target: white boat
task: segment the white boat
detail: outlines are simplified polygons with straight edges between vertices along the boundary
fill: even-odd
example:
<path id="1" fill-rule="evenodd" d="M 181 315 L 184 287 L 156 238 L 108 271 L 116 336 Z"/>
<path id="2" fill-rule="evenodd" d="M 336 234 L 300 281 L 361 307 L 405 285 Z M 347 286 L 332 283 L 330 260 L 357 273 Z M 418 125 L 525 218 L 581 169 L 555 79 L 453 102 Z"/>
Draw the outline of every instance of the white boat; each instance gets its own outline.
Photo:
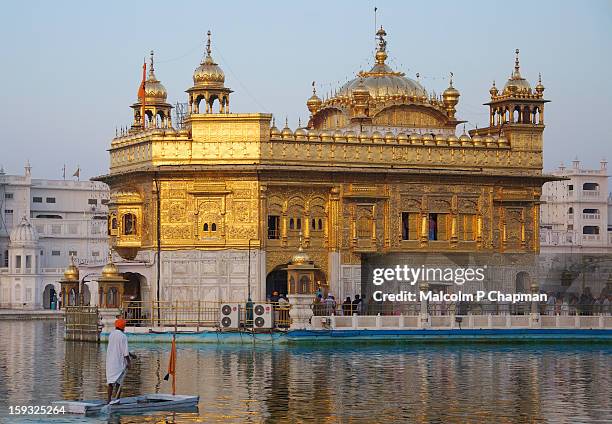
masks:
<path id="1" fill-rule="evenodd" d="M 150 411 L 170 411 L 195 409 L 199 401 L 199 396 L 160 394 L 148 394 L 144 395 L 120 398 L 108 404 L 101 400 L 65 401 L 57 401 L 52 404 L 58 407 L 63 407 L 66 413 L 90 415 L 97 415 L 102 412 L 110 414 L 117 414 L 144 413 Z"/>

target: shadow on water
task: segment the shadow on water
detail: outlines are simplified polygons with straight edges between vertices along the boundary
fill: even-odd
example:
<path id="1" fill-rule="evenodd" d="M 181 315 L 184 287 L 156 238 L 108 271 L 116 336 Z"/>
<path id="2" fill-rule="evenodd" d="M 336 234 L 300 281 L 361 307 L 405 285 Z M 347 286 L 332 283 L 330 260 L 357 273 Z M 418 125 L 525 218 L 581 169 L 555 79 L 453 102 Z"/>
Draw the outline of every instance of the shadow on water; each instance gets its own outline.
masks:
<path id="1" fill-rule="evenodd" d="M 612 348 L 609 344 L 528 344 L 374 345 L 285 346 L 277 345 L 178 345 L 177 392 L 181 394 L 199 394 L 201 399 L 198 413 L 156 413 L 146 419 L 155 422 L 291 422 L 303 420 L 325 421 L 388 422 L 592 422 L 612 420 Z M 55 322 L 0 322 L 0 337 L 7 342 L 0 347 L 0 404 L 5 405 L 0 412 L 0 420 L 7 415 L 7 405 L 46 405 L 57 399 L 100 399 L 105 395 L 105 346 L 88 343 L 64 342 L 62 324 Z M 129 347 L 139 356 L 126 378 L 124 396 L 171 391 L 170 383 L 163 380 L 170 350 L 169 345 L 133 344 Z M 110 422 L 135 423 L 145 420 L 142 416 L 110 417 Z M 67 417 L 36 417 L 40 422 L 67 422 Z M 93 418 L 84 422 L 108 422 L 103 419 Z M 71 417 L 70 422 L 82 422 L 83 417 Z M 23 422 L 35 422 L 35 418 L 29 417 Z"/>

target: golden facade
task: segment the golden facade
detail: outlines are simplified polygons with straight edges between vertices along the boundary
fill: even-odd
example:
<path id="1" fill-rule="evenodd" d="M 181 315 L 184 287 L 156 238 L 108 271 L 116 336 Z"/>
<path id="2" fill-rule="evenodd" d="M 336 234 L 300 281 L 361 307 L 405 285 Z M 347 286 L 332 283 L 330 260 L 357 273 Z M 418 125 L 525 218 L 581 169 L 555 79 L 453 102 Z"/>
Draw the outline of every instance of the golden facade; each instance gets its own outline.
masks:
<path id="1" fill-rule="evenodd" d="M 538 253 L 538 216 L 541 185 L 549 179 L 542 174 L 543 90 L 541 80 L 533 91 L 519 71 L 518 50 L 514 72 L 501 92 L 493 85 L 490 92 L 490 126 L 456 136 L 456 126 L 462 123 L 455 115 L 460 93 L 451 83 L 441 96 L 429 95 L 420 83 L 387 66 L 386 33 L 380 28 L 374 66 L 339 89 L 334 96 L 324 101 L 314 91 L 306 103 L 311 115 L 308 126 L 294 130 L 276 127 L 270 113 L 235 114 L 229 112 L 230 89 L 226 87 L 224 73 L 211 57 L 210 37 L 204 59 L 193 75 L 194 85 L 187 90 L 189 114 L 182 129 L 172 128 L 165 90 L 154 76 L 148 76 L 155 88 L 145 96 L 145 126 L 141 125 L 141 103 L 134 104 L 134 124 L 130 132 L 112 140 L 110 151 L 110 174 L 99 178 L 111 186 L 112 197 L 109 230 L 114 250 L 130 261 L 141 251 L 183 252 L 257 252 L 262 263 L 255 273 L 255 297 L 266 295 L 265 276 L 287 264 L 298 249 L 301 235 L 304 248 L 335 294 L 345 295 L 343 268 L 359 266 L 361 253 L 382 252 L 445 252 Z"/>

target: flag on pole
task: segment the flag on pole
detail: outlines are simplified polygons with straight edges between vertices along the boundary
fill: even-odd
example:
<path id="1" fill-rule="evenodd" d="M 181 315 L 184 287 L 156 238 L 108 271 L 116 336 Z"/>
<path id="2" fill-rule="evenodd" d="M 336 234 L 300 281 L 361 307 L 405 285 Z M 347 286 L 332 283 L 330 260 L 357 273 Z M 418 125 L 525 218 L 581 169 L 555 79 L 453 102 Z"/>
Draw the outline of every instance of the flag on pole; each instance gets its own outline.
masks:
<path id="1" fill-rule="evenodd" d="M 138 93 L 138 97 L 141 102 L 141 123 L 143 130 L 145 126 L 145 95 L 146 73 L 146 60 L 144 60 L 143 65 L 143 71 L 141 84 Z"/>
<path id="2" fill-rule="evenodd" d="M 73 177 L 77 177 L 78 180 L 80 180 L 80 166 L 77 166 L 77 168 L 73 175 Z"/>
<path id="3" fill-rule="evenodd" d="M 176 348 L 175 335 L 173 335 L 171 351 L 169 361 L 168 368 L 168 372 L 163 379 L 167 381 L 172 374 L 172 394 L 175 395 L 176 389 L 176 381 L 175 377 L 176 373 Z"/>

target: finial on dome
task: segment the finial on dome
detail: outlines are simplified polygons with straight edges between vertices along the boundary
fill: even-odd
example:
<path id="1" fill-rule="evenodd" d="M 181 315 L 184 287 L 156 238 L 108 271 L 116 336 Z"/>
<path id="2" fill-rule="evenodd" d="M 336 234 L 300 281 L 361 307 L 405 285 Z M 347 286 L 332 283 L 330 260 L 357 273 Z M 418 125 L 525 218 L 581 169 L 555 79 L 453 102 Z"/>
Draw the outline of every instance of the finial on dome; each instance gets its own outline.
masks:
<path id="1" fill-rule="evenodd" d="M 313 96 L 316 96 L 316 92 L 315 81 L 313 81 L 312 84 Z"/>
<path id="2" fill-rule="evenodd" d="M 302 118 L 298 117 L 298 128 L 301 128 L 301 119 Z"/>
<path id="3" fill-rule="evenodd" d="M 152 49 L 150 52 L 150 73 L 153 73 L 154 71 L 154 52 Z"/>
<path id="4" fill-rule="evenodd" d="M 376 33 L 378 40 L 378 46 L 377 51 L 375 56 L 377 64 L 384 64 L 385 60 L 386 60 L 387 56 L 386 50 L 387 42 L 384 38 L 387 34 L 381 25 L 380 29 Z"/>
<path id="5" fill-rule="evenodd" d="M 207 32 L 207 39 L 206 48 L 207 56 L 210 57 L 211 57 L 211 32 L 209 29 Z"/>
<path id="6" fill-rule="evenodd" d="M 450 77 L 449 86 L 452 87 L 453 87 L 453 76 L 454 76 L 453 72 L 450 72 Z"/>
<path id="7" fill-rule="evenodd" d="M 518 72 L 520 67 L 519 62 L 519 51 L 518 47 L 515 51 L 516 56 L 515 61 L 515 71 L 517 71 Z"/>

